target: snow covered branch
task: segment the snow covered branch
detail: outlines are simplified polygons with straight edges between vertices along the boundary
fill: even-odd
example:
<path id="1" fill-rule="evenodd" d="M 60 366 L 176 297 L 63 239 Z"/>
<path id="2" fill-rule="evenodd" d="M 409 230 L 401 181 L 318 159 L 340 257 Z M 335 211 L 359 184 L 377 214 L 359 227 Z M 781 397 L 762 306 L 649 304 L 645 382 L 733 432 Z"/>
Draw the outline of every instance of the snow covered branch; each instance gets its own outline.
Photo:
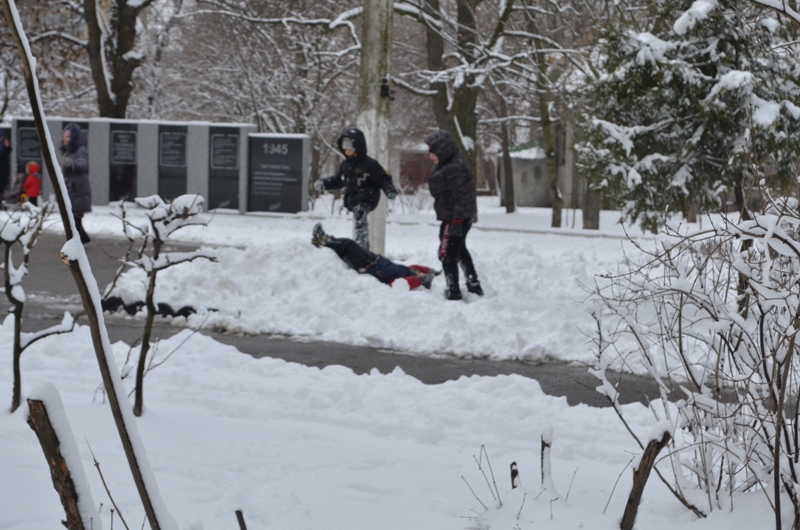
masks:
<path id="1" fill-rule="evenodd" d="M 40 41 L 51 38 L 58 38 L 79 46 L 81 47 L 85 47 L 88 45 L 88 41 L 80 39 L 72 35 L 63 32 L 55 31 L 51 31 L 45 33 L 39 34 L 31 38 L 29 41 L 32 44 Z"/>
<path id="2" fill-rule="evenodd" d="M 800 14 L 795 10 L 784 0 L 749 0 L 754 4 L 776 11 L 785 15 L 796 23 L 800 24 Z"/>

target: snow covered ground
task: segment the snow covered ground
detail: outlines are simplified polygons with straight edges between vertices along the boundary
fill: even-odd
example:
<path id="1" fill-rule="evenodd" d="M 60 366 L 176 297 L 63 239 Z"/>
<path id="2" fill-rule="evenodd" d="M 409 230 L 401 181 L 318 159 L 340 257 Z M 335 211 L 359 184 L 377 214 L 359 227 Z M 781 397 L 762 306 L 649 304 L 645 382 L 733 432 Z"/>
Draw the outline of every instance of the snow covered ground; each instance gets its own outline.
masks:
<path id="1" fill-rule="evenodd" d="M 319 220 L 332 235 L 350 236 L 352 221 L 343 215 L 329 216 L 330 206 L 320 200 L 314 213 L 290 217 L 217 215 L 207 229 L 193 228 L 179 231 L 177 237 L 206 245 L 237 245 L 222 253 L 219 264 L 201 260 L 165 271 L 158 281 L 157 299 L 176 308 L 188 304 L 202 310 L 189 319 L 189 325 L 253 333 L 278 333 L 324 340 L 402 350 L 423 354 L 534 360 L 554 359 L 593 362 L 593 353 L 587 342 L 594 325 L 582 304 L 587 295 L 582 285 L 591 284 L 596 273 L 613 269 L 621 254 L 624 233 L 613 212 L 604 213 L 603 230 L 589 238 L 581 229 L 550 230 L 550 210 L 525 208 L 510 216 L 493 204 L 497 199 L 488 197 L 481 203 L 480 218 L 467 239 L 486 295 L 482 298 L 467 294 L 467 303 L 445 304 L 443 300 L 445 284 L 443 277 L 436 278 L 431 292 L 388 289 L 368 275 L 359 276 L 345 266 L 331 250 L 314 248 L 310 243 L 311 226 Z M 429 208 L 417 213 L 392 213 L 387 228 L 386 255 L 394 261 L 438 267 L 438 224 Z M 132 271 L 119 284 L 117 292 L 128 302 L 144 299 L 144 272 Z M 119 233 L 119 223 L 108 223 L 106 216 L 94 215 L 86 218 L 87 231 Z M 571 223 L 571 211 L 564 216 Z"/>
<path id="2" fill-rule="evenodd" d="M 403 373 L 356 375 L 344 367 L 310 368 L 274 359 L 254 359 L 208 337 L 184 331 L 158 345 L 158 358 L 170 358 L 146 377 L 144 414 L 137 423 L 165 503 L 182 528 L 237 528 L 235 510 L 242 509 L 249 529 L 532 529 L 617 529 L 631 483 L 630 464 L 639 449 L 611 410 L 568 406 L 565 399 L 543 395 L 537 382 L 518 376 L 472 377 L 429 387 Z M 319 220 L 334 235 L 349 235 L 350 221 L 321 200 L 314 212 L 293 216 L 219 214 L 208 228 L 178 232 L 182 239 L 212 246 L 229 245 L 218 264 L 198 263 L 176 267 L 159 280 L 159 300 L 218 309 L 192 317 L 189 323 L 246 331 L 285 333 L 304 337 L 409 350 L 421 355 L 488 356 L 492 358 L 557 359 L 592 363 L 593 355 L 587 336 L 593 323 L 585 312 L 583 283 L 616 266 L 624 247 L 624 230 L 605 212 L 599 232 L 549 228 L 550 211 L 526 208 L 507 216 L 492 198 L 481 198 L 479 223 L 468 238 L 487 296 L 445 303 L 441 277 L 431 292 L 395 290 L 346 269 L 333 252 L 309 245 L 311 227 Z M 25 352 L 22 362 L 24 396 L 39 383 L 52 382 L 60 393 L 98 509 L 98 523 L 111 528 L 111 503 L 94 468 L 90 448 L 96 455 L 113 497 L 131 529 L 142 527 L 143 514 L 108 407 L 98 390 L 100 379 L 87 327 L 37 343 Z M 26 406 L 11 415 L 3 404 L 0 419 L 0 528 L 47 529 L 58 527 L 63 514 L 37 439 L 25 422 Z M 764 528 L 774 518 L 763 492 L 736 497 L 735 512 L 716 509 L 708 519 L 697 520 L 651 476 L 637 522 L 639 529 L 666 530 L 690 527 L 703 530 Z M 424 202 L 422 208 L 391 213 L 387 230 L 387 256 L 400 262 L 436 265 L 437 224 Z M 553 429 L 553 489 L 540 491 L 539 439 Z M 0 367 L 0 388 L 11 394 L 11 322 L 0 326 L 0 349 L 8 352 Z M 655 423 L 646 407 L 634 403 L 623 408 L 636 434 L 646 437 Z M 119 233 L 119 223 L 100 207 L 83 222 L 90 234 Z M 488 452 L 502 503 L 495 501 L 475 461 L 484 446 Z M 518 463 L 523 487 L 510 492 L 509 464 Z M 130 346 L 119 342 L 113 346 L 118 365 L 123 366 Z M 137 278 L 131 273 L 122 285 L 128 296 L 137 296 Z M 116 514 L 113 527 L 123 528 Z"/>

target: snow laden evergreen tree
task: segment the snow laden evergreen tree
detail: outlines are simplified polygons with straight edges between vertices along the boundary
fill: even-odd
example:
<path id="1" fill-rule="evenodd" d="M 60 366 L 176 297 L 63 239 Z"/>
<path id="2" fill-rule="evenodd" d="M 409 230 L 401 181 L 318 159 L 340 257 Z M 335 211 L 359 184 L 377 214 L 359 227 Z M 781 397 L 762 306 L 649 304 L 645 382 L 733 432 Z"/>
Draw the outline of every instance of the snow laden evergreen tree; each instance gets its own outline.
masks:
<path id="1" fill-rule="evenodd" d="M 592 185 L 623 206 L 624 216 L 655 233 L 672 212 L 687 213 L 701 201 L 707 209 L 719 208 L 721 192 L 734 195 L 739 212 L 746 206 L 748 187 L 763 180 L 774 190 L 783 191 L 792 181 L 800 148 L 800 108 L 793 104 L 800 94 L 800 71 L 790 55 L 790 30 L 756 6 L 723 0 L 698 0 L 694 2 L 654 1 L 645 6 L 646 15 L 610 29 L 598 48 L 602 75 L 591 86 L 594 108 L 583 124 L 586 141 L 579 146 L 581 162 Z"/>

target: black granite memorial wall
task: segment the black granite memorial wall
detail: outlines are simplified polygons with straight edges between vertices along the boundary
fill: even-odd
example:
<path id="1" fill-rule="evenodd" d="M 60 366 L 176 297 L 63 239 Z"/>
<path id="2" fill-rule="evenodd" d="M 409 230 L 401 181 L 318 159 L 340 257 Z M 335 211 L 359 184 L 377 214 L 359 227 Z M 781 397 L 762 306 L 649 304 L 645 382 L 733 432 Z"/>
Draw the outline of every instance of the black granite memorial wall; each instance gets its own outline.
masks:
<path id="1" fill-rule="evenodd" d="M 260 136 L 250 136 L 249 155 L 249 200 L 248 211 L 256 211 L 295 213 L 303 211 L 303 138 L 269 137 Z"/>
<path id="2" fill-rule="evenodd" d="M 187 126 L 179 125 L 159 125 L 158 148 L 159 152 L 158 165 L 158 185 L 159 195 L 166 200 L 170 200 L 187 193 Z"/>
<path id="3" fill-rule="evenodd" d="M 240 129 L 229 127 L 217 127 L 211 126 L 209 130 L 209 164 L 208 209 L 220 208 L 239 209 L 239 173 Z"/>
<path id="4" fill-rule="evenodd" d="M 42 157 L 41 148 L 34 120 L 19 120 L 17 124 L 16 161 L 16 168 L 15 173 L 24 173 L 26 164 L 31 161 L 35 161 L 41 165 L 42 161 Z"/>
<path id="5" fill-rule="evenodd" d="M 109 201 L 132 200 L 136 194 L 137 162 L 137 123 L 122 123 L 112 122 L 109 129 L 110 143 L 109 165 L 110 169 L 109 178 Z"/>

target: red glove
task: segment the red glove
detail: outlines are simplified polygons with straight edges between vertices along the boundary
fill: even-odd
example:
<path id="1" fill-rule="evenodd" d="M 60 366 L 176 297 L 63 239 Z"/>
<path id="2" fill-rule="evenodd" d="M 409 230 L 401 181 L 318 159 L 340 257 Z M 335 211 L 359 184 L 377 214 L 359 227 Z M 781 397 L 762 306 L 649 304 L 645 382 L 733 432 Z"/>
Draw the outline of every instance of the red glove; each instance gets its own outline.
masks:
<path id="1" fill-rule="evenodd" d="M 441 240 L 440 245 L 438 256 L 440 261 L 444 261 L 446 256 L 449 243 L 450 235 L 449 233 L 451 225 L 450 223 L 446 223 Z"/>
<path id="2" fill-rule="evenodd" d="M 463 219 L 453 219 L 452 223 L 449 227 L 450 236 L 455 237 L 459 237 L 463 236 Z"/>

